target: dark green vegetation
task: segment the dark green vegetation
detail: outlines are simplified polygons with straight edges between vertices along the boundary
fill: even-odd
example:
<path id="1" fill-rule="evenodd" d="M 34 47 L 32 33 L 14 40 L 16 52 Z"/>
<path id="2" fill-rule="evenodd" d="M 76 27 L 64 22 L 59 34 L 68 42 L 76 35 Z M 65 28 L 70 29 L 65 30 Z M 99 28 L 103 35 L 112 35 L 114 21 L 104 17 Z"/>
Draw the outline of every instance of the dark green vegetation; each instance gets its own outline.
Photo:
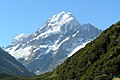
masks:
<path id="1" fill-rule="evenodd" d="M 27 77 L 23 76 L 25 77 L 21 76 L 16 76 L 8 74 L 0 74 L 0 80 L 32 80 L 32 78 L 31 77 Z"/>
<path id="2" fill-rule="evenodd" d="M 45 74 L 46 75 L 41 75 L 39 79 L 42 80 L 94 80 L 110 80 L 114 77 L 120 77 L 120 22 L 117 23 L 111 26 L 107 30 L 103 31 L 99 37 L 85 46 L 85 48 L 83 48 L 76 53 L 71 57 L 66 60 L 63 64 L 58 67 L 53 72 Z"/>
<path id="3" fill-rule="evenodd" d="M 98 38 L 91 42 L 86 45 L 85 48 L 80 49 L 79 51 L 75 53 L 72 57 L 68 58 L 63 64 L 59 66 L 52 72 L 48 73 L 38 76 L 34 77 L 33 80 L 112 80 L 114 76 L 115 77 L 120 77 L 120 22 L 114 24 L 109 28 L 101 33 L 101 34 Z M 31 77 L 29 80 L 32 79 Z M 23 80 L 25 79 L 20 79 Z M 19 80 L 18 78 L 17 80 Z M 26 78 L 25 80 L 27 80 Z"/>

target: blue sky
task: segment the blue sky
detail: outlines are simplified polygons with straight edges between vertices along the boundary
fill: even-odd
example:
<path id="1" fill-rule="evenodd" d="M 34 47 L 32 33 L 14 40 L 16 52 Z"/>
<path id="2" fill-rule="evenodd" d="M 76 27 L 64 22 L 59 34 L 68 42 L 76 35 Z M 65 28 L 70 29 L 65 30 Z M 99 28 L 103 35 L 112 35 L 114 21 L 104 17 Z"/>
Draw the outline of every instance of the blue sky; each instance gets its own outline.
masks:
<path id="1" fill-rule="evenodd" d="M 71 12 L 81 24 L 88 23 L 90 23 L 99 28 L 103 29 L 103 30 L 105 29 L 112 24 L 120 20 L 120 0 L 0 0 L 0 46 L 4 46 L 8 45 L 15 36 L 21 33 L 25 33 L 30 34 L 37 30 L 39 28 L 46 22 L 48 18 L 62 11 Z"/>

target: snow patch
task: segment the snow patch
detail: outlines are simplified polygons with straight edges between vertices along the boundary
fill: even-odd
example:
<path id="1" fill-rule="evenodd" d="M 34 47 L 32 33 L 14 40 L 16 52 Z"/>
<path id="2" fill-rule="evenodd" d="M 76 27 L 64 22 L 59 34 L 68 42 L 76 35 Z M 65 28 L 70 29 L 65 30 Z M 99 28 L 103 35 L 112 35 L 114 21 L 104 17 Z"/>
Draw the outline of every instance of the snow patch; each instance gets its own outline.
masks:
<path id="1" fill-rule="evenodd" d="M 78 32 L 73 35 L 71 36 L 74 37 L 78 34 L 78 33 L 80 31 L 76 31 Z"/>
<path id="2" fill-rule="evenodd" d="M 18 40 L 24 37 L 28 37 L 30 35 L 23 33 L 21 34 L 20 34 L 14 38 L 14 39 Z"/>
<path id="3" fill-rule="evenodd" d="M 88 41 L 82 44 L 83 45 L 78 46 L 74 49 L 73 50 L 68 56 L 69 58 L 71 56 L 79 50 L 84 47 L 85 47 L 86 44 L 92 41 Z"/>
<path id="4" fill-rule="evenodd" d="M 26 48 L 21 48 L 16 51 L 14 50 L 20 45 L 18 44 L 17 46 L 13 47 L 12 46 L 12 50 L 9 49 L 5 50 L 11 54 L 11 55 L 17 59 L 21 58 L 25 58 L 25 61 L 27 57 L 31 54 L 32 50 L 32 46 L 24 47 Z"/>

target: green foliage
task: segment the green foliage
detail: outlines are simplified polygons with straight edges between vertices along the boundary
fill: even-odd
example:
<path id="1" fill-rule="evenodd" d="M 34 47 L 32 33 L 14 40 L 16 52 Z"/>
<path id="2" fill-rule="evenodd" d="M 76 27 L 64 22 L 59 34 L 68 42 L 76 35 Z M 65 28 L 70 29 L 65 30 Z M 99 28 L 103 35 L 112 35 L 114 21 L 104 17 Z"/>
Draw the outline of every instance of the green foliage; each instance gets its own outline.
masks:
<path id="1" fill-rule="evenodd" d="M 48 79 L 48 80 L 54 78 L 56 80 L 94 80 L 111 80 L 115 75 L 116 77 L 120 76 L 120 58 L 120 22 L 117 23 L 111 26 L 107 30 L 103 31 L 99 37 L 90 43 L 85 46 L 86 47 L 82 49 L 77 52 L 71 57 L 66 60 L 61 66 L 57 67 L 57 69 L 52 72 L 49 76 L 44 76 L 49 78 Z M 57 74 L 52 77 L 48 77 L 53 74 L 55 74 L 53 73 Z M 41 76 L 38 78 L 41 79 Z"/>
<path id="2" fill-rule="evenodd" d="M 44 74 L 39 76 L 33 77 L 30 79 L 37 80 L 112 80 L 114 76 L 115 77 L 120 77 L 120 22 L 119 22 L 115 24 L 114 24 L 104 31 L 101 34 L 98 38 L 91 42 L 86 45 L 85 48 L 83 48 L 81 49 L 72 56 L 66 60 L 63 64 L 59 66 L 52 72 Z M 22 80 L 26 80 L 28 79 L 24 79 Z"/>

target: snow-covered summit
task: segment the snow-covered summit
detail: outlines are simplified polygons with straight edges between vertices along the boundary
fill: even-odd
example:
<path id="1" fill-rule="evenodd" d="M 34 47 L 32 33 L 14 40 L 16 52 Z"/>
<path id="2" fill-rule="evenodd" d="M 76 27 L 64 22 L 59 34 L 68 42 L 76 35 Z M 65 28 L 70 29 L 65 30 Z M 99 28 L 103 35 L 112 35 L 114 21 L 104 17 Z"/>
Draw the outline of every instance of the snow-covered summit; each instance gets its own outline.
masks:
<path id="1" fill-rule="evenodd" d="M 60 13 L 56 15 L 55 15 L 48 20 L 48 22 L 50 22 L 52 24 L 56 24 L 61 25 L 65 24 L 65 23 L 70 21 L 74 19 L 74 18 L 71 13 L 67 12 L 62 12 Z M 49 25 L 50 25 L 50 24 L 49 23 Z"/>
<path id="2" fill-rule="evenodd" d="M 12 44 L 7 47 L 6 50 L 7 51 L 16 58 L 28 68 L 28 69 L 40 74 L 43 73 L 53 70 L 57 65 L 61 64 L 64 60 L 70 56 L 80 48 L 83 47 L 84 43 L 85 43 L 92 40 L 93 39 L 98 36 L 101 31 L 101 30 L 90 24 L 87 24 L 81 25 L 79 22 L 71 13 L 67 12 L 62 12 L 55 15 L 48 19 L 44 25 L 31 35 L 22 34 L 16 37 L 14 43 L 16 45 L 12 45 Z"/>
<path id="3" fill-rule="evenodd" d="M 40 31 L 40 33 L 50 30 L 53 31 L 57 31 L 55 30 L 60 31 L 60 28 L 65 26 L 62 25 L 68 24 L 75 20 L 77 24 L 79 22 L 77 21 L 76 21 L 74 17 L 73 17 L 71 13 L 67 12 L 63 12 L 65 11 L 62 12 L 57 14 L 52 16 L 52 17 L 48 19 L 48 21 L 37 31 Z"/>

